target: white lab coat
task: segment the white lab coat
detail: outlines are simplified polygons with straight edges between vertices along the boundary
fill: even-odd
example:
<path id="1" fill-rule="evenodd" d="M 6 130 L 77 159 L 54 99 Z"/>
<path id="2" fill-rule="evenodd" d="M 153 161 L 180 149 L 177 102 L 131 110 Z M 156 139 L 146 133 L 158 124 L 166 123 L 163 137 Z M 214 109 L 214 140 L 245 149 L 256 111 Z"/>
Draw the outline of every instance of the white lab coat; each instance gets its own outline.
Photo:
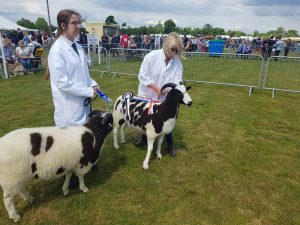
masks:
<path id="1" fill-rule="evenodd" d="M 150 84 L 154 84 L 161 88 L 164 84 L 169 83 L 173 83 L 177 84 L 182 81 L 183 67 L 181 61 L 176 57 L 171 59 L 166 66 L 165 59 L 166 57 L 162 48 L 161 50 L 156 50 L 151 52 L 146 55 L 141 66 L 140 71 L 138 77 L 139 81 L 140 81 L 138 89 L 138 96 L 147 97 L 145 98 L 164 100 L 165 96 L 162 95 L 158 96 L 151 88 L 147 87 Z"/>
<path id="2" fill-rule="evenodd" d="M 87 120 L 90 110 L 89 106 L 84 106 L 85 99 L 94 95 L 92 87 L 98 84 L 94 80 L 90 78 L 89 72 L 87 64 L 87 59 L 82 48 L 79 44 L 75 43 L 79 53 L 79 56 L 71 46 L 73 42 L 62 36 L 60 36 L 51 47 L 48 58 L 48 63 L 50 74 L 52 94 L 55 109 L 54 118 L 56 126 L 62 127 L 78 125 L 84 124 Z"/>

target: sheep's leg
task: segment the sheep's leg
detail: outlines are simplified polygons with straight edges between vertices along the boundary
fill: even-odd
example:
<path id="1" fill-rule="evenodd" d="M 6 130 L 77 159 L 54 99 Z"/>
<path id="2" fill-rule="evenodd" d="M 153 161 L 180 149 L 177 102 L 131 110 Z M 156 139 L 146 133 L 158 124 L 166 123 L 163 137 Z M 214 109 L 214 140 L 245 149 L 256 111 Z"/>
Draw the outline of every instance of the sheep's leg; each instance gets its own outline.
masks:
<path id="1" fill-rule="evenodd" d="M 19 214 L 17 214 L 14 204 L 13 199 L 14 201 L 14 196 L 9 194 L 4 191 L 3 198 L 4 204 L 9 216 L 9 218 L 13 219 L 15 221 L 13 222 L 18 222 L 20 219 L 21 218 Z"/>
<path id="2" fill-rule="evenodd" d="M 23 190 L 19 192 L 21 193 L 19 193 L 22 198 L 26 201 L 30 203 L 31 203 L 35 200 L 34 199 L 29 193 L 27 190 L 23 189 Z"/>
<path id="3" fill-rule="evenodd" d="M 89 189 L 85 186 L 84 179 L 84 175 L 80 175 L 76 174 L 78 176 L 79 180 L 79 186 L 80 190 L 82 190 L 84 192 L 88 192 Z"/>
<path id="4" fill-rule="evenodd" d="M 65 176 L 65 179 L 62 189 L 64 195 L 68 195 L 69 193 L 69 185 L 70 179 L 72 175 L 72 172 L 67 172 Z"/>
<path id="5" fill-rule="evenodd" d="M 165 135 L 161 135 L 158 140 L 157 148 L 156 155 L 157 153 L 157 158 L 161 159 L 162 157 L 161 152 L 161 148 L 164 136 Z"/>
<path id="6" fill-rule="evenodd" d="M 119 145 L 118 144 L 118 133 L 119 125 L 116 125 L 116 123 L 113 130 L 114 136 L 114 145 L 115 149 L 120 149 Z"/>
<path id="7" fill-rule="evenodd" d="M 126 143 L 125 134 L 124 128 L 125 128 L 126 123 L 124 123 L 121 127 L 121 143 L 124 144 Z"/>
<path id="8" fill-rule="evenodd" d="M 147 141 L 148 145 L 147 154 L 145 159 L 143 163 L 143 167 L 146 171 L 149 167 L 149 160 L 153 149 L 154 139 L 149 139 L 147 136 Z"/>

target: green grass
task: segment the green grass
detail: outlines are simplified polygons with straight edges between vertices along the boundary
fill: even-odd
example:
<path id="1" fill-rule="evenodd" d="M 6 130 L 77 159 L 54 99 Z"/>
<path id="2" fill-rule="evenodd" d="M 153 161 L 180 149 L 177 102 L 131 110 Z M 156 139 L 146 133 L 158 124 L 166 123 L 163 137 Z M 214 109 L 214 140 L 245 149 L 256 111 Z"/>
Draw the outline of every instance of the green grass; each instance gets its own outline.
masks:
<path id="1" fill-rule="evenodd" d="M 126 129 L 127 141 L 118 151 L 114 149 L 112 134 L 108 137 L 98 164 L 100 169 L 88 173 L 85 177 L 86 184 L 90 191 L 84 194 L 78 189 L 71 190 L 70 196 L 63 196 L 61 189 L 64 180 L 44 181 L 34 180 L 29 183 L 28 189 L 35 198 L 35 202 L 31 205 L 17 197 L 16 206 L 23 218 L 20 224 L 59 224 L 74 225 L 78 224 L 133 225 L 159 224 L 182 225 L 214 224 L 258 225 L 295 225 L 300 223 L 300 143 L 299 139 L 300 125 L 300 99 L 298 94 L 278 93 L 273 100 L 270 91 L 256 91 L 249 98 L 247 89 L 194 83 L 188 82 L 193 86 L 189 93 L 193 100 L 192 107 L 181 107 L 177 123 L 174 131 L 175 145 L 178 150 L 176 158 L 168 157 L 164 145 L 162 152 L 163 156 L 161 160 L 156 159 L 154 150 L 150 164 L 150 169 L 146 172 L 141 168 L 146 153 L 145 149 L 139 149 L 133 146 L 139 135 L 131 129 Z M 0 136 L 17 128 L 53 125 L 53 106 L 49 82 L 43 80 L 43 71 L 32 75 L 4 80 L 0 80 Z M 124 76 L 114 79 L 105 74 L 100 81 L 100 72 L 93 72 L 92 76 L 112 99 L 127 91 L 137 91 L 138 79 L 133 76 Z M 1 200 L 0 207 L 0 224 L 12 224 Z M 103 101 L 97 99 L 93 103 L 94 108 L 105 108 Z M 243 67 L 235 69 L 237 74 L 243 72 Z M 185 77 L 189 71 L 185 68 Z M 224 66 L 225 73 L 228 68 Z"/>

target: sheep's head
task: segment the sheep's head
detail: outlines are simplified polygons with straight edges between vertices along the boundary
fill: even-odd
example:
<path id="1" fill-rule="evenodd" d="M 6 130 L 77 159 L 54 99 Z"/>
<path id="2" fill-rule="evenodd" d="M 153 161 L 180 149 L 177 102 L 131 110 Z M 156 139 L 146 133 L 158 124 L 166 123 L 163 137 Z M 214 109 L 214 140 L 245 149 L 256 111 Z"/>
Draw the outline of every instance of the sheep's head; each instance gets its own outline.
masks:
<path id="1" fill-rule="evenodd" d="M 162 95 L 164 91 L 167 88 L 171 88 L 167 95 L 167 98 L 171 98 L 176 102 L 180 104 L 185 104 L 183 105 L 191 106 L 192 104 L 192 100 L 188 93 L 186 92 L 192 87 L 184 87 L 186 86 L 182 83 L 181 83 L 177 85 L 173 83 L 168 83 L 162 86 L 161 90 Z"/>
<path id="2" fill-rule="evenodd" d="M 107 132 L 108 134 L 113 128 L 113 118 L 112 113 L 107 113 L 100 110 L 93 110 L 89 115 L 89 119 L 87 123 L 86 122 L 86 126 L 90 127 L 92 130 L 93 128 L 98 130 L 100 129 Z"/>

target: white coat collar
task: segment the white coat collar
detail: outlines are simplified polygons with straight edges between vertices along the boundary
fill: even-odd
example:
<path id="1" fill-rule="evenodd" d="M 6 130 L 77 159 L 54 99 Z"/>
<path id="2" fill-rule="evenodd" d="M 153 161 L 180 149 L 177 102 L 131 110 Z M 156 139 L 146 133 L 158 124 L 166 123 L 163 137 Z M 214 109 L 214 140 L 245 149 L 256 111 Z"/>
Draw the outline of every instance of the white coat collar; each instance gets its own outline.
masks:
<path id="1" fill-rule="evenodd" d="M 82 58 L 81 53 L 81 52 L 78 47 L 77 48 L 78 50 L 79 56 L 72 47 L 72 44 L 75 43 L 76 47 L 77 45 L 76 44 L 76 43 L 72 41 L 68 39 L 62 35 L 61 37 L 63 41 L 67 44 L 68 48 L 68 49 L 72 54 L 74 56 L 80 59 Z"/>

